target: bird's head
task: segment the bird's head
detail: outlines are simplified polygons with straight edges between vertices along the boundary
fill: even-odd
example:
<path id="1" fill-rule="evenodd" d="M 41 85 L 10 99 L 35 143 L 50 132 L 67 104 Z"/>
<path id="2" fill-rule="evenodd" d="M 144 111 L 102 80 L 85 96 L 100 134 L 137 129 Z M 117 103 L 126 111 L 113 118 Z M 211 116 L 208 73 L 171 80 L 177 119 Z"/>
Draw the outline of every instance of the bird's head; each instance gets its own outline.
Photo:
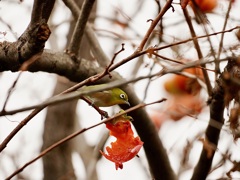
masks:
<path id="1" fill-rule="evenodd" d="M 128 101 L 128 97 L 126 93 L 122 90 L 119 88 L 114 88 L 110 91 L 112 92 L 113 101 L 115 101 L 117 105 L 118 104 L 126 104 L 130 106 L 130 103 Z"/>

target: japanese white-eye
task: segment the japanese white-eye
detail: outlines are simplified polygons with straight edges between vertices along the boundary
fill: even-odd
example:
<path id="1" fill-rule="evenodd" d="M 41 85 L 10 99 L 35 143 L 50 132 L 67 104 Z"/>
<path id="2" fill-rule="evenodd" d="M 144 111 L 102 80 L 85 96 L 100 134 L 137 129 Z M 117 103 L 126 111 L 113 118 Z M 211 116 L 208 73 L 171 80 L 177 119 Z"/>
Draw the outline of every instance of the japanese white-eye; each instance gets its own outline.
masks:
<path id="1" fill-rule="evenodd" d="M 101 107 L 107 107 L 119 104 L 125 104 L 130 105 L 128 101 L 128 97 L 126 93 L 122 90 L 119 88 L 112 88 L 112 89 L 100 91 L 98 92 L 90 93 L 83 96 L 86 98 L 93 104 L 96 106 Z M 93 90 L 97 88 L 103 88 L 107 85 L 105 84 L 99 84 L 101 85 L 96 85 L 86 86 L 80 89 L 81 90 L 88 91 Z"/>

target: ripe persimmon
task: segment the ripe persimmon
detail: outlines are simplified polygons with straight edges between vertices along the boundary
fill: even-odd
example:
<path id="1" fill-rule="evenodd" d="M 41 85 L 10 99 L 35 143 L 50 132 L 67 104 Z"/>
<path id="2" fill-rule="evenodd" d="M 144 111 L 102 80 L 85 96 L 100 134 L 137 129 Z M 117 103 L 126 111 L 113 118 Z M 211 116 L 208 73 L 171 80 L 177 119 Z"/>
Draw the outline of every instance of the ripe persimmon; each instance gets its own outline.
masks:
<path id="1" fill-rule="evenodd" d="M 164 87 L 167 92 L 173 95 L 190 94 L 195 94 L 199 92 L 201 88 L 201 87 L 199 83 L 196 78 L 192 78 L 181 75 L 174 75 L 173 77 L 164 83 Z M 195 75 L 196 77 L 202 79 L 203 81 L 203 77 L 201 69 L 195 68 L 190 68 L 186 69 L 182 72 L 187 72 L 187 73 Z"/>
<path id="2" fill-rule="evenodd" d="M 215 7 L 216 9 L 217 4 L 218 4 L 217 0 L 194 0 L 196 4 L 202 12 L 209 13 L 207 12 L 212 12 Z M 190 4 L 193 8 L 193 2 L 190 2 Z"/>

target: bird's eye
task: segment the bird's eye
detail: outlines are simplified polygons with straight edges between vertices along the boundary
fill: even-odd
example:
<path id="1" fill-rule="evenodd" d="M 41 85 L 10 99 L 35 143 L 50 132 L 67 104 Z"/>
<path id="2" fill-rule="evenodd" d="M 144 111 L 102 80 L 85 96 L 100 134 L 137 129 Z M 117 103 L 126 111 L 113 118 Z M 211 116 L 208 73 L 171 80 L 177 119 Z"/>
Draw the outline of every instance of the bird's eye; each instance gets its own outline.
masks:
<path id="1" fill-rule="evenodd" d="M 126 97 L 125 94 L 120 94 L 120 98 L 123 99 L 127 98 Z"/>

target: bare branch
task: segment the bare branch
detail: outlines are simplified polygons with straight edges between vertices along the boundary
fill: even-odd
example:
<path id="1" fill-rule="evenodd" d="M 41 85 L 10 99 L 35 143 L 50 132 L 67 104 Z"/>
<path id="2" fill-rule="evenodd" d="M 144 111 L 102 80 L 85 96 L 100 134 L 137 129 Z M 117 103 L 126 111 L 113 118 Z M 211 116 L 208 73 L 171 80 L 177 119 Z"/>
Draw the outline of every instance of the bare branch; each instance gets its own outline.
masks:
<path id="1" fill-rule="evenodd" d="M 168 10 L 168 9 L 172 7 L 173 8 L 171 5 L 172 4 L 172 0 L 168 0 L 164 6 L 161 10 L 157 17 L 152 21 L 150 26 L 144 37 L 142 41 L 137 49 L 137 51 L 142 51 L 146 43 L 154 29 L 159 22 L 163 16 Z"/>
<path id="2" fill-rule="evenodd" d="M 232 5 L 233 1 L 229 1 L 229 4 L 228 9 L 226 14 L 224 23 L 222 31 L 224 31 L 226 28 L 230 13 L 230 12 Z M 223 48 L 223 42 L 225 33 L 223 33 L 222 35 L 221 33 L 221 38 L 219 43 L 219 47 L 217 57 L 217 59 L 219 59 Z M 216 61 L 215 64 L 215 68 L 216 72 L 220 73 L 218 72 L 220 72 L 219 61 Z"/>
<path id="3" fill-rule="evenodd" d="M 193 42 L 198 55 L 198 57 L 200 60 L 203 59 L 203 56 L 197 39 L 194 39 L 197 37 L 193 26 L 187 10 L 186 8 L 183 9 L 183 13 L 185 17 L 185 18 L 190 30 L 192 38 L 193 38 Z M 205 68 L 207 67 L 204 65 L 201 66 L 203 67 L 202 70 L 203 74 L 207 89 L 209 95 L 211 94 L 212 90 L 212 88 L 209 77 Z"/>
<path id="4" fill-rule="evenodd" d="M 10 67 L 11 67 L 13 71 L 18 71 L 23 62 L 27 61 L 28 60 L 33 56 L 38 53 L 43 51 L 44 46 L 50 35 L 50 29 L 49 29 L 47 24 L 43 22 L 40 22 L 29 28 L 25 31 L 24 35 L 21 36 L 18 40 L 18 41 L 12 43 L 4 41 L 5 42 L 0 42 L 0 63 L 1 61 L 0 71 L 6 71 L 5 66 Z"/>
<path id="5" fill-rule="evenodd" d="M 46 22 L 47 22 L 49 18 L 52 11 L 53 7 L 55 3 L 55 0 L 34 0 L 34 3 L 32 12 L 30 25 L 31 25 L 41 22 L 41 21 Z"/>
<path id="6" fill-rule="evenodd" d="M 101 47 L 99 41 L 97 39 L 95 34 L 93 30 L 90 26 L 88 22 L 86 25 L 85 32 L 87 38 L 94 56 L 98 61 L 99 64 L 103 67 L 109 66 L 108 65 L 109 60 L 108 58 Z M 67 7 L 71 10 L 72 13 L 76 20 L 78 16 L 79 16 L 81 12 L 77 5 L 75 1 L 71 0 L 63 0 L 63 1 Z"/>

